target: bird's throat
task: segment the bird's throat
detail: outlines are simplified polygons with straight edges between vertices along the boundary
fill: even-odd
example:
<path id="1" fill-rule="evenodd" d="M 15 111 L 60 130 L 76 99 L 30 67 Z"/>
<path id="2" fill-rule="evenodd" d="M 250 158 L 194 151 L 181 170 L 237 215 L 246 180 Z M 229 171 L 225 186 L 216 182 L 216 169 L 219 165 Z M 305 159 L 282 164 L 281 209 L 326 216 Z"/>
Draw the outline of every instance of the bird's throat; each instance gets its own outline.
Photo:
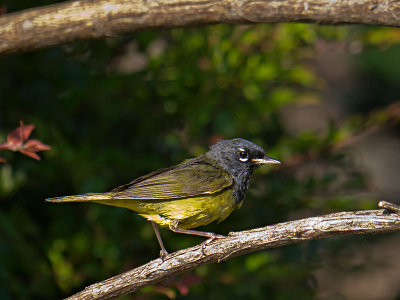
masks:
<path id="1" fill-rule="evenodd" d="M 245 197 L 248 187 L 249 181 L 252 175 L 253 171 L 249 171 L 251 172 L 246 172 L 240 173 L 235 176 L 235 183 L 234 190 L 236 205 L 241 205 Z"/>

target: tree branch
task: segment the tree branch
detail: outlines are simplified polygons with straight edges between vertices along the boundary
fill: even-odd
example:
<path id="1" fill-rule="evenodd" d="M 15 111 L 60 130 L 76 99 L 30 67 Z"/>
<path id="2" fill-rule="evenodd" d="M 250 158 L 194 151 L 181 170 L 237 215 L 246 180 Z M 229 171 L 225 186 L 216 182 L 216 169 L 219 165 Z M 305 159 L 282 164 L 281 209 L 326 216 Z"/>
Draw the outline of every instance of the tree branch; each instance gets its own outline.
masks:
<path id="1" fill-rule="evenodd" d="M 78 40 L 86 40 L 157 28 L 170 28 L 183 26 L 202 25 L 220 23 L 231 23 L 240 24 L 264 22 L 286 22 L 301 21 L 327 24 L 354 23 L 389 26 L 400 26 L 400 2 L 389 0 L 374 0 L 364 1 L 352 0 L 342 1 L 320 0 L 277 0 L 271 1 L 259 0 L 114 0 L 81 0 L 60 3 L 39 8 L 35 8 L 0 16 L 0 55 L 43 48 L 57 45 Z"/>
<path id="2" fill-rule="evenodd" d="M 297 220 L 245 231 L 230 233 L 228 237 L 216 240 L 208 244 L 204 248 L 200 245 L 178 251 L 170 254 L 163 260 L 159 258 L 139 267 L 87 287 L 82 291 L 67 299 L 106 299 L 131 293 L 143 287 L 157 283 L 168 278 L 209 263 L 218 262 L 234 257 L 261 250 L 278 247 L 299 242 L 349 234 L 382 233 L 400 230 L 400 222 L 399 207 L 383 201 L 378 204 L 386 210 L 376 210 L 334 213 L 328 215 Z"/>

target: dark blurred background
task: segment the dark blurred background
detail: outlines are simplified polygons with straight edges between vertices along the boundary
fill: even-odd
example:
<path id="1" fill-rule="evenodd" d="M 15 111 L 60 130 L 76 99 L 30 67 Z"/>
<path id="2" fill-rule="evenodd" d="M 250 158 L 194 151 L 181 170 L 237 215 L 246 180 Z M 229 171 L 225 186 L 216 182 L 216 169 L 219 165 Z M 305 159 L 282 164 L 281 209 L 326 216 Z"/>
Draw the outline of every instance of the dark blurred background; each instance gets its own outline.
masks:
<path id="1" fill-rule="evenodd" d="M 305 217 L 346 210 L 375 209 L 379 199 L 399 203 L 400 136 L 400 29 L 365 26 L 323 26 L 300 24 L 261 24 L 248 26 L 219 25 L 200 28 L 151 31 L 97 41 L 73 43 L 59 47 L 0 58 L 0 143 L 6 141 L 7 135 L 23 121 L 36 126 L 31 136 L 51 146 L 50 151 L 40 153 L 43 161 L 36 161 L 19 153 L 0 151 L 8 164 L 0 164 L 0 299 L 56 299 L 68 296 L 88 285 L 141 265 L 158 257 L 159 247 L 150 224 L 129 210 L 93 204 L 50 204 L 43 201 L 48 197 L 93 192 L 104 192 L 156 169 L 170 166 L 202 153 L 219 138 L 246 138 L 264 147 L 270 156 L 282 161 L 284 165 L 260 168 L 254 175 L 243 207 L 220 224 L 212 224 L 202 229 L 223 234 Z M 206 265 L 154 287 L 148 287 L 123 299 L 400 299 L 400 235 L 350 236 L 307 242 L 235 258 L 219 264 Z M 161 232 L 168 250 L 173 251 L 200 243 L 204 239 L 174 234 L 163 228 Z M 28 1 L 2 1 L 9 12 L 25 9 L 33 5 Z M 35 1 L 36 6 L 55 1 Z"/>

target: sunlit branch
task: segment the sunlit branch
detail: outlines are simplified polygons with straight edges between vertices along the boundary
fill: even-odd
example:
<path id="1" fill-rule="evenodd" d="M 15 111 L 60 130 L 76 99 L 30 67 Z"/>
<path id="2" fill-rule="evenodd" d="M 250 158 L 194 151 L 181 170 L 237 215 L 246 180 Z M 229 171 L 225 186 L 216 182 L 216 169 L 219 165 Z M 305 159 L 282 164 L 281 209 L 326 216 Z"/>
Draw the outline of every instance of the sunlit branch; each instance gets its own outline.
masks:
<path id="1" fill-rule="evenodd" d="M 178 251 L 170 254 L 163 259 L 159 258 L 141 266 L 98 283 L 94 284 L 67 299 L 105 299 L 125 295 L 147 286 L 196 268 L 202 265 L 226 260 L 233 257 L 271 248 L 279 247 L 299 242 L 350 234 L 382 233 L 400 230 L 400 207 L 383 201 L 378 204 L 383 210 L 373 210 L 335 213 L 323 216 L 307 218 L 240 232 L 232 232 L 225 238 L 215 240 L 204 247 L 200 245 Z"/>
<path id="2" fill-rule="evenodd" d="M 308 22 L 322 24 L 354 23 L 387 26 L 400 26 L 400 1 L 378 0 L 363 1 L 299 0 L 275 1 L 247 0 L 158 0 L 153 1 L 143 0 L 100 0 L 88 1 L 69 1 L 57 4 L 21 11 L 0 16 L 0 55 L 43 48 L 62 44 L 78 40 L 86 40 L 111 36 L 158 28 L 169 28 L 222 23 L 238 24 L 259 23 L 295 22 Z"/>

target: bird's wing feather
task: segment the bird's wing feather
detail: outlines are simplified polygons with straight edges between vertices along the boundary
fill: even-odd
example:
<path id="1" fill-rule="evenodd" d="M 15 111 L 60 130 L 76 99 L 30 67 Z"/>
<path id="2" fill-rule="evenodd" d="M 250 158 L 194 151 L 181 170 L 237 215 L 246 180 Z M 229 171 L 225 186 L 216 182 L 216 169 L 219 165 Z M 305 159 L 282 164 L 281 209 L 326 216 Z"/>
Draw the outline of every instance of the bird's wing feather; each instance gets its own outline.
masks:
<path id="1" fill-rule="evenodd" d="M 115 199 L 137 199 L 156 200 L 181 198 L 216 193 L 232 185 L 233 183 L 233 177 L 213 161 L 211 161 L 203 156 L 194 159 L 188 160 L 174 167 L 159 170 L 139 178 L 127 184 L 117 188 L 111 191 L 117 193 L 112 197 Z"/>

